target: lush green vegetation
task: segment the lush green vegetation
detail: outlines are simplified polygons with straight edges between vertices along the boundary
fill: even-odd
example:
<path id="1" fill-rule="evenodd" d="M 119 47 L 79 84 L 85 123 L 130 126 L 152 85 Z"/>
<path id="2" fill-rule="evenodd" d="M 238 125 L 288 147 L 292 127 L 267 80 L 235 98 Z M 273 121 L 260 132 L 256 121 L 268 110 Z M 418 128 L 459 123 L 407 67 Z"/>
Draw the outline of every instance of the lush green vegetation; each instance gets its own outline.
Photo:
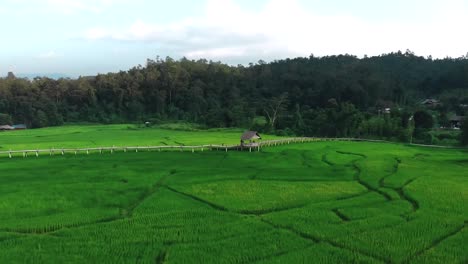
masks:
<path id="1" fill-rule="evenodd" d="M 468 225 L 468 154 L 467 150 L 421 148 L 396 144 L 341 142 L 315 142 L 266 148 L 259 152 L 151 152 L 56 156 L 51 157 L 0 159 L 0 263 L 7 263 L 228 263 L 260 262 L 269 263 L 467 263 Z M 86 146 L 94 140 L 96 145 L 117 145 L 125 140 L 140 145 L 162 142 L 191 144 L 237 142 L 240 131 L 234 130 L 188 132 L 151 129 L 133 130 L 124 126 L 52 128 L 0 134 L 2 148 L 21 148 L 29 144 L 48 147 L 52 145 Z"/>
<path id="2" fill-rule="evenodd" d="M 154 127 L 143 127 L 129 124 L 113 125 L 79 125 L 46 128 L 40 129 L 3 132 L 0 135 L 0 151 L 15 150 L 61 148 L 96 147 L 129 146 L 160 146 L 169 145 L 173 146 L 184 145 L 223 144 L 238 144 L 240 136 L 244 130 L 240 129 L 210 129 L 206 130 L 200 129 L 191 124 L 181 123 L 176 123 L 159 125 Z M 266 139 L 273 139 L 278 137 L 267 135 L 261 135 Z"/>
<path id="3" fill-rule="evenodd" d="M 233 66 L 204 60 L 192 61 L 184 58 L 177 61 L 170 58 L 148 60 L 145 66 L 139 66 L 126 71 L 76 79 L 59 79 L 37 78 L 31 81 L 13 78 L 0 79 L 0 124 L 24 123 L 31 127 L 42 127 L 81 122 L 106 123 L 142 123 L 146 121 L 157 123 L 167 120 L 183 120 L 202 124 L 211 127 L 248 127 L 265 132 L 282 135 L 383 138 L 395 141 L 409 142 L 454 144 L 461 142 L 459 137 L 444 141 L 427 133 L 431 128 L 450 127 L 449 119 L 456 115 L 464 115 L 468 108 L 468 57 L 438 59 L 424 58 L 407 51 L 360 59 L 354 56 L 346 55 L 289 59 L 267 63 L 262 61 L 248 66 Z M 441 102 L 429 107 L 419 104 L 425 98 L 438 98 Z M 408 120 L 414 114 L 418 131 L 414 131 Z M 256 122 L 260 116 L 267 122 Z"/>

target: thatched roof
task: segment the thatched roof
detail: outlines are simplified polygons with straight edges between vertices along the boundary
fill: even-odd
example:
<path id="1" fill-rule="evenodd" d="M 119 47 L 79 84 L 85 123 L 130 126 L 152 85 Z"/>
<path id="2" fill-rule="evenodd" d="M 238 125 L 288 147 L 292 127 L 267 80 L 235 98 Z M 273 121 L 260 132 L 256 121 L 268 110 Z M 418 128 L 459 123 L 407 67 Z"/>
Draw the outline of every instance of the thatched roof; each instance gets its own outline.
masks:
<path id="1" fill-rule="evenodd" d="M 241 140 L 250 140 L 261 139 L 261 136 L 257 133 L 259 132 L 253 131 L 246 131 L 246 133 L 245 131 L 241 137 Z"/>

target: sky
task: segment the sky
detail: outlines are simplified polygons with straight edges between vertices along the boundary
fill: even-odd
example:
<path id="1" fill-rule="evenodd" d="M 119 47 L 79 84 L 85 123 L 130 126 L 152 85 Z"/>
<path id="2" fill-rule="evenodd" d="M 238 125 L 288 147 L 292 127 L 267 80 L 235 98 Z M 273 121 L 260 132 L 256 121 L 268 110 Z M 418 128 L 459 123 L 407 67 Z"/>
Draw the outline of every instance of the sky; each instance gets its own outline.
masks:
<path id="1" fill-rule="evenodd" d="M 463 56 L 468 54 L 468 0 L 163 0 L 0 0 L 0 13 L 1 34 L 0 43 L 0 77 L 11 70 L 17 74 L 49 74 L 58 73 L 73 77 L 126 70 L 139 64 L 144 65 L 148 58 L 164 57 L 197 59 L 204 58 L 236 65 L 260 61 L 269 61 L 291 57 L 300 57 L 334 55 L 347 53 L 359 56 L 369 56 L 409 49 L 418 55 L 438 58 Z"/>

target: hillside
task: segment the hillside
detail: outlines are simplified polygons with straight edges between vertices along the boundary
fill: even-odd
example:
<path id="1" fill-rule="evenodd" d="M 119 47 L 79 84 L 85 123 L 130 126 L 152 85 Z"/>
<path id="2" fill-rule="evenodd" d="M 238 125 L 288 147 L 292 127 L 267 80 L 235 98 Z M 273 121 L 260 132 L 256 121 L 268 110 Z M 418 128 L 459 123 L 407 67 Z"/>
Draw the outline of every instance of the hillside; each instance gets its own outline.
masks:
<path id="1" fill-rule="evenodd" d="M 467 57 L 440 59 L 424 58 L 407 51 L 360 59 L 350 55 L 288 59 L 266 63 L 261 61 L 257 64 L 233 66 L 205 60 L 192 61 L 184 58 L 176 61 L 171 58 L 148 60 L 145 66 L 139 66 L 126 71 L 76 79 L 58 79 L 39 78 L 32 81 L 12 78 L 0 80 L 0 123 L 24 123 L 31 127 L 57 126 L 67 122 L 83 122 L 114 123 L 174 120 L 183 120 L 202 124 L 209 127 L 250 127 L 273 133 L 315 136 L 352 136 L 394 139 L 402 141 L 409 141 L 411 131 L 407 119 L 419 110 L 429 111 L 433 120 L 432 127 L 449 127 L 451 116 L 466 114 L 468 102 L 468 61 Z M 427 108 L 419 103 L 426 98 L 436 98 L 441 103 L 435 108 Z M 429 136 L 417 133 L 415 138 L 424 141 Z M 259 117 L 265 121 L 258 123 Z"/>

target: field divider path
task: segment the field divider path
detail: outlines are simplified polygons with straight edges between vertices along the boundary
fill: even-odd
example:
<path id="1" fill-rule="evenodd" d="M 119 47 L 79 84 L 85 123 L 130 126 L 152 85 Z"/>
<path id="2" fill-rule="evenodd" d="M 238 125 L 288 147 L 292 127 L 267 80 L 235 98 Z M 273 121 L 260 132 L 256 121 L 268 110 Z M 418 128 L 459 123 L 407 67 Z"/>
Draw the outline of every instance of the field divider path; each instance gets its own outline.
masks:
<path id="1" fill-rule="evenodd" d="M 0 155 L 6 155 L 10 158 L 12 158 L 14 154 L 23 154 L 23 157 L 27 157 L 31 154 L 37 157 L 41 154 L 48 154 L 51 156 L 56 155 L 75 154 L 105 153 L 103 152 L 113 153 L 117 151 L 126 152 L 155 151 L 171 150 L 174 151 L 192 151 L 190 152 L 209 150 L 227 151 L 232 150 L 241 150 L 258 151 L 263 147 L 268 147 L 277 146 L 294 143 L 301 143 L 319 141 L 328 141 L 332 139 L 329 139 L 299 137 L 297 138 L 289 138 L 274 140 L 266 140 L 255 144 L 239 145 L 214 144 L 196 145 L 184 145 L 181 143 L 177 145 L 141 146 L 122 146 L 92 147 L 70 148 L 60 148 L 36 149 L 12 150 L 4 151 L 0 151 Z"/>
<path id="2" fill-rule="evenodd" d="M 147 191 L 142 194 L 140 198 L 133 203 L 127 208 L 125 208 L 125 213 L 122 214 L 122 217 L 127 218 L 132 217 L 133 215 L 134 210 L 139 206 L 147 199 L 154 194 L 161 188 L 168 177 L 175 174 L 178 171 L 174 170 L 171 170 L 170 172 L 164 175 L 151 186 Z"/>
<path id="3" fill-rule="evenodd" d="M 229 209 L 219 205 L 210 202 L 196 196 L 179 191 L 173 188 L 166 185 L 166 188 L 171 191 L 179 194 L 193 199 L 201 203 L 208 205 L 214 209 L 219 211 L 243 215 L 253 215 L 257 217 L 262 222 L 270 226 L 275 229 L 285 231 L 293 234 L 304 239 L 309 241 L 314 244 L 319 243 L 325 243 L 333 247 L 348 251 L 357 253 L 383 263 L 389 263 L 389 261 L 379 256 L 368 253 L 360 250 L 349 248 L 345 246 L 330 240 L 318 238 L 312 235 L 302 232 L 291 227 L 287 227 L 275 224 L 263 218 L 262 219 L 262 214 L 254 214 L 235 211 Z"/>
<path id="4" fill-rule="evenodd" d="M 178 194 L 192 199 L 196 201 L 204 204 L 216 210 L 225 212 L 229 212 L 229 210 L 225 207 L 211 202 L 194 195 L 179 191 L 167 185 L 163 186 L 168 189 L 168 190 Z"/>
<path id="5" fill-rule="evenodd" d="M 423 255 L 427 252 L 436 247 L 441 243 L 446 240 L 458 234 L 464 230 L 462 229 L 466 228 L 466 226 L 468 222 L 468 220 L 465 220 L 463 225 L 460 226 L 451 232 L 438 238 L 431 243 L 430 245 L 420 250 L 413 255 L 409 256 L 406 260 L 402 261 L 402 263 L 411 263 L 411 261 L 415 258 Z"/>
<path id="6" fill-rule="evenodd" d="M 349 251 L 355 253 L 357 253 L 383 263 L 390 263 L 390 261 L 377 255 L 373 254 L 357 249 L 353 248 L 349 248 L 341 244 L 328 239 L 319 238 L 315 236 L 302 232 L 294 228 L 275 224 L 265 219 L 261 218 L 260 217 L 260 221 L 271 226 L 273 228 L 280 230 L 287 231 L 297 236 L 310 241 L 314 243 L 314 244 L 319 243 L 324 243 L 338 249 L 343 250 Z"/>
<path id="7" fill-rule="evenodd" d="M 166 150 L 179 151 L 192 151 L 190 152 L 209 150 L 215 150 L 228 152 L 234 150 L 260 151 L 264 147 L 271 147 L 285 145 L 293 143 L 322 142 L 320 141 L 346 141 L 365 142 L 388 143 L 395 143 L 390 141 L 353 138 L 327 138 L 305 137 L 291 137 L 293 138 L 288 138 L 272 140 L 266 140 L 256 143 L 243 145 L 229 144 L 231 145 L 223 144 L 185 145 L 181 143 L 178 145 L 141 146 L 114 146 L 69 148 L 56 148 L 56 147 L 45 149 L 32 149 L 14 150 L 0 151 L 0 156 L 6 156 L 11 158 L 18 154 L 22 154 L 23 157 L 28 157 L 30 154 L 37 157 L 41 154 L 47 154 L 51 156 L 55 155 L 76 154 L 74 155 L 86 153 L 87 154 L 99 152 L 101 154 L 105 152 L 113 153 L 117 151 L 126 152 L 153 151 L 162 151 Z M 413 146 L 447 148 L 451 148 L 458 149 L 455 147 L 449 147 L 429 145 L 408 144 L 406 145 Z"/>
<path id="8" fill-rule="evenodd" d="M 405 194 L 404 188 L 416 180 L 419 177 L 413 178 L 407 181 L 402 185 L 398 187 L 394 187 L 387 184 L 385 182 L 386 179 L 396 174 L 397 173 L 399 168 L 402 161 L 399 157 L 395 158 L 395 164 L 394 164 L 392 172 L 387 175 L 383 177 L 379 180 L 379 186 L 383 188 L 388 188 L 393 190 L 399 195 L 400 199 L 407 202 L 411 205 L 413 213 L 417 211 L 419 208 L 419 202 L 410 196 L 406 193 Z M 405 217 L 409 217 L 409 213 L 408 215 Z"/>
<path id="9" fill-rule="evenodd" d="M 360 157 L 360 158 L 353 160 L 352 163 L 351 163 L 356 172 L 355 176 L 354 177 L 357 182 L 364 187 L 370 192 L 374 192 L 384 197 L 386 201 L 391 201 L 392 197 L 388 194 L 382 191 L 377 188 L 375 188 L 368 183 L 361 179 L 361 175 L 362 171 L 360 167 L 359 167 L 357 163 L 358 161 L 366 159 L 367 157 L 366 155 L 358 153 L 345 152 L 341 151 L 336 151 L 337 153 L 345 155 L 352 155 Z"/>
<path id="10" fill-rule="evenodd" d="M 211 202 L 192 194 L 180 191 L 174 188 L 167 185 L 163 186 L 170 191 L 178 194 L 192 199 L 198 202 L 203 203 L 214 209 L 219 211 L 226 212 L 243 215 L 258 216 L 276 212 L 280 212 L 285 211 L 302 208 L 308 205 L 308 203 L 302 203 L 295 205 L 288 206 L 276 208 L 264 209 L 254 209 L 248 210 L 250 209 L 240 210 L 232 210 L 225 207 L 221 205 Z"/>
<path id="11" fill-rule="evenodd" d="M 415 181 L 418 177 L 411 179 L 407 181 L 402 185 L 398 187 L 394 187 L 389 185 L 384 182 L 389 177 L 396 174 L 402 161 L 400 158 L 396 157 L 394 166 L 392 171 L 388 174 L 379 179 L 378 183 L 380 188 L 387 188 L 393 190 L 398 194 L 400 199 L 407 202 L 411 205 L 412 211 L 401 216 L 407 221 L 409 221 L 410 214 L 416 212 L 419 208 L 419 202 L 406 193 L 404 190 L 405 187 Z M 361 172 L 361 168 L 356 163 L 361 159 L 357 159 L 352 162 L 353 167 L 358 171 L 355 177 L 358 182 L 365 187 L 370 191 L 376 192 L 384 197 L 388 201 L 393 200 L 391 196 L 383 191 L 379 190 L 379 188 L 375 188 L 363 181 L 360 177 Z M 351 155 L 356 155 L 361 157 L 366 160 L 367 156 L 363 154 L 338 151 L 336 152 L 340 154 Z M 337 216 L 341 218 L 341 217 L 335 210 L 334 212 Z"/>
<path id="12" fill-rule="evenodd" d="M 293 249 L 295 250 L 277 252 L 277 253 L 267 256 L 255 259 L 256 260 L 245 262 L 246 263 L 256 263 L 268 261 L 275 258 L 279 257 L 295 252 L 297 252 L 311 248 L 313 245 L 314 244 L 310 244 L 305 247 L 301 248 Z"/>
<path id="13" fill-rule="evenodd" d="M 164 175 L 145 192 L 142 194 L 140 198 L 133 203 L 127 208 L 120 208 L 124 210 L 118 215 L 108 217 L 88 222 L 77 224 L 59 226 L 52 228 L 48 228 L 48 230 L 42 230 L 36 229 L 32 230 L 4 229 L 0 229 L 0 232 L 10 233 L 14 234 L 23 235 L 39 235 L 52 234 L 61 230 L 79 228 L 83 227 L 97 224 L 108 223 L 133 217 L 133 211 L 140 205 L 148 198 L 152 195 L 156 193 L 161 187 L 165 186 L 164 181 L 170 176 L 177 172 L 173 170 Z"/>
<path id="14" fill-rule="evenodd" d="M 242 215 L 252 215 L 258 218 L 259 221 L 268 225 L 275 229 L 280 230 L 286 231 L 311 242 L 314 244 L 319 243 L 325 243 L 333 247 L 348 251 L 357 253 L 383 263 L 390 263 L 390 261 L 377 255 L 366 252 L 356 249 L 347 247 L 341 244 L 331 240 L 319 238 L 309 234 L 300 231 L 294 228 L 275 224 L 263 218 L 262 215 L 267 214 L 272 212 L 267 212 L 259 214 L 243 212 L 242 211 L 230 210 L 227 208 L 213 203 L 194 195 L 179 191 L 169 186 L 165 185 L 166 188 L 171 191 L 190 198 L 196 201 L 207 205 L 211 207 L 216 210 L 228 213 L 232 213 Z M 294 208 L 290 208 L 286 210 L 292 209 L 296 209 Z"/>
<path id="15" fill-rule="evenodd" d="M 72 229 L 84 227 L 99 224 L 101 224 L 108 223 L 124 219 L 123 218 L 123 217 L 119 215 L 115 215 L 117 216 L 113 216 L 99 219 L 93 221 L 85 222 L 77 224 L 66 225 L 48 228 L 46 229 L 48 230 L 41 230 L 40 228 L 36 229 L 27 230 L 17 229 L 9 229 L 11 228 L 0 229 L 0 232 L 10 233 L 14 234 L 23 235 L 50 235 L 61 230 L 68 229 Z"/>

